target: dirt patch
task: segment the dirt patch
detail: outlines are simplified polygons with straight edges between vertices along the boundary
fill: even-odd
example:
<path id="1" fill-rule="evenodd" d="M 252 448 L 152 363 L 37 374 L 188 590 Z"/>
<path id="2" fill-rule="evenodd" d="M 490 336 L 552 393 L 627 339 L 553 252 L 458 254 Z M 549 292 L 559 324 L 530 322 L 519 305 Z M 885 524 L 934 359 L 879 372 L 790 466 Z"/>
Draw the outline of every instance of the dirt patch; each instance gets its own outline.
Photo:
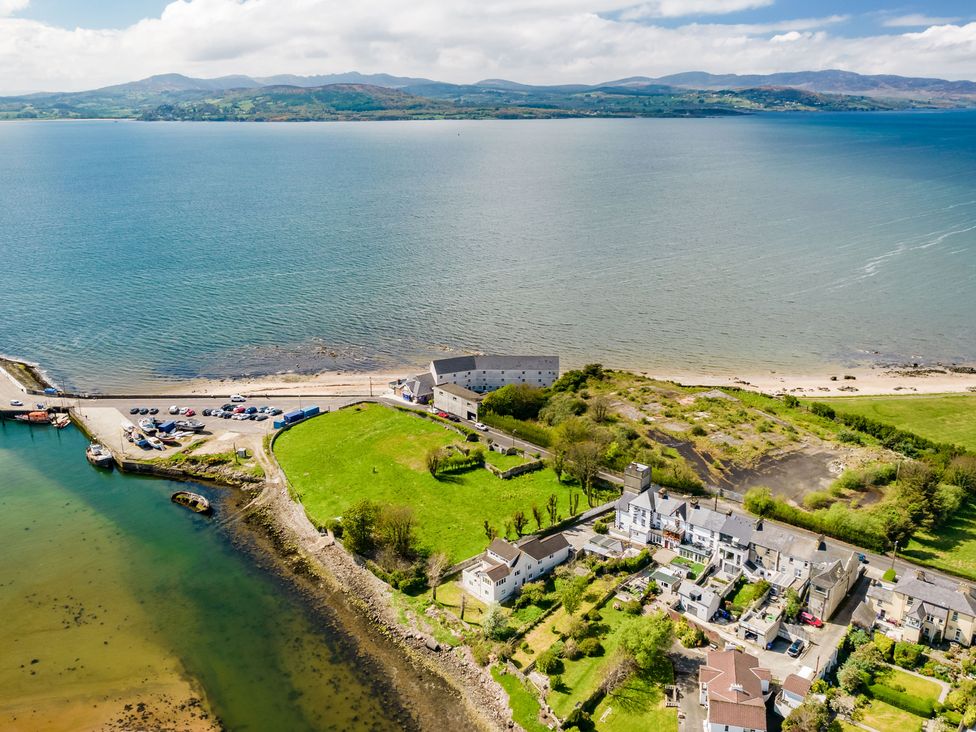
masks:
<path id="1" fill-rule="evenodd" d="M 743 493 L 754 486 L 767 486 L 776 495 L 798 503 L 802 502 L 803 496 L 812 491 L 825 490 L 843 471 L 846 462 L 842 451 L 817 447 L 811 447 L 779 455 L 770 455 L 761 459 L 754 468 L 733 467 L 725 471 L 722 482 L 734 490 Z"/>

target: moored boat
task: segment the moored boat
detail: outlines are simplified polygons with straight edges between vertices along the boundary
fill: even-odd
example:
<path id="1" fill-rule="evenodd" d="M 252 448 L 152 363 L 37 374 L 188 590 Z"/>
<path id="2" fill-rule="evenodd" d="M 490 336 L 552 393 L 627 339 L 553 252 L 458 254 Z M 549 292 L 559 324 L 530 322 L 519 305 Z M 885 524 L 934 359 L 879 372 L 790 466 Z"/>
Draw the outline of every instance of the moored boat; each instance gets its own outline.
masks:
<path id="1" fill-rule="evenodd" d="M 113 465 L 114 459 L 112 455 L 106 448 L 99 444 L 92 442 L 86 450 L 86 458 L 91 464 L 97 467 L 109 468 Z"/>
<path id="2" fill-rule="evenodd" d="M 47 411 L 32 411 L 25 414 L 19 414 L 14 416 L 15 421 L 16 420 L 27 422 L 34 424 L 49 424 L 51 421 L 51 417 Z"/>
<path id="3" fill-rule="evenodd" d="M 65 414 L 58 414 L 52 421 L 52 425 L 57 428 L 61 429 L 65 428 L 70 425 L 71 421 L 69 416 Z"/>
<path id="4" fill-rule="evenodd" d="M 147 436 L 146 440 L 152 449 L 162 450 L 166 449 L 162 441 L 158 438 L 154 436 Z"/>
<path id="5" fill-rule="evenodd" d="M 151 418 L 145 418 L 139 421 L 139 425 L 145 434 L 150 435 L 155 434 L 157 430 L 157 426 L 155 420 Z"/>
<path id="6" fill-rule="evenodd" d="M 211 512 L 212 508 L 208 500 L 204 496 L 187 491 L 178 491 L 171 496 L 172 501 L 197 513 L 206 514 Z"/>

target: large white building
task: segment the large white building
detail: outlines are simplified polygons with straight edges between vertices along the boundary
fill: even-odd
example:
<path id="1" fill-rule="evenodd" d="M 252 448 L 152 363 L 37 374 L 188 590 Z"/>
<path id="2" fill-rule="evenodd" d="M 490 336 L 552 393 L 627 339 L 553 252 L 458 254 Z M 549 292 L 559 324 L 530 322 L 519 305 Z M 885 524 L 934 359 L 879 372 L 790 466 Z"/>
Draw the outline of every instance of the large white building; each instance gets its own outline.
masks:
<path id="1" fill-rule="evenodd" d="M 559 356 L 531 356 L 475 355 L 432 360 L 430 364 L 430 373 L 434 380 L 434 385 L 454 384 L 478 393 L 486 393 L 511 384 L 526 384 L 539 387 L 549 387 L 559 376 Z"/>
<path id="2" fill-rule="evenodd" d="M 560 532 L 546 537 L 531 537 L 514 544 L 497 538 L 492 541 L 481 560 L 472 567 L 462 571 L 462 587 L 476 597 L 487 603 L 502 602 L 515 594 L 525 583 L 539 579 L 570 557 L 572 547 Z"/>

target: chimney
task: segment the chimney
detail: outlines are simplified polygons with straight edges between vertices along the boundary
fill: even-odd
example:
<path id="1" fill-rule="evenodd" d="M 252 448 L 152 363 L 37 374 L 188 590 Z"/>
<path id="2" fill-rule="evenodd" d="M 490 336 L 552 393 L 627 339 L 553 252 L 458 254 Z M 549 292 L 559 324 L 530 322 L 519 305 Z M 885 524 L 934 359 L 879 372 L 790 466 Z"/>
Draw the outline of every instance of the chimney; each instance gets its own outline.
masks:
<path id="1" fill-rule="evenodd" d="M 733 512 L 730 508 L 726 513 L 727 516 L 730 517 L 733 515 Z"/>
<path id="2" fill-rule="evenodd" d="M 964 582 L 960 582 L 958 586 L 958 591 L 963 594 L 967 595 L 971 594 L 971 587 Z"/>
<path id="3" fill-rule="evenodd" d="M 698 509 L 699 507 L 699 502 L 698 498 L 692 498 L 690 502 L 691 505 L 693 509 Z"/>
<path id="4" fill-rule="evenodd" d="M 817 550 L 820 551 L 826 551 L 825 534 L 820 534 L 817 539 L 818 543 Z"/>
<path id="5" fill-rule="evenodd" d="M 920 569 L 916 569 L 915 572 L 915 576 L 918 580 L 925 581 L 926 581 L 926 577 L 924 571 Z"/>
<path id="6" fill-rule="evenodd" d="M 657 492 L 659 497 L 665 500 L 668 496 L 666 489 L 667 488 L 661 487 Z"/>
<path id="7" fill-rule="evenodd" d="M 755 528 L 758 532 L 763 530 L 763 518 L 761 517 L 756 520 L 755 524 Z"/>

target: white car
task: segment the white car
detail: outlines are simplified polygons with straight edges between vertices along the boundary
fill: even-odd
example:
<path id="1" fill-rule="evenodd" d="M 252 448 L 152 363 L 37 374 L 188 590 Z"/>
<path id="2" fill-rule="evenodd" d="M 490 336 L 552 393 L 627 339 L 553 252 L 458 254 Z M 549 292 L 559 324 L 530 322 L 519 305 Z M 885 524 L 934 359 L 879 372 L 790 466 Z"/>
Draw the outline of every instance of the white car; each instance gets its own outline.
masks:
<path id="1" fill-rule="evenodd" d="M 175 415 L 180 413 L 180 409 L 178 406 L 174 405 L 169 407 L 168 411 L 170 415 Z"/>
<path id="2" fill-rule="evenodd" d="M 15 399 L 14 399 L 10 401 L 10 406 L 16 407 L 20 407 L 23 406 L 23 402 L 19 400 Z"/>
<path id="3" fill-rule="evenodd" d="M 480 422 L 475 422 L 474 425 L 475 428 L 481 431 L 487 432 L 489 428 L 488 427 L 488 426 Z"/>
<path id="4" fill-rule="evenodd" d="M 233 394 L 230 398 L 231 403 L 232 402 L 245 402 L 247 398 L 242 395 L 238 394 Z"/>

